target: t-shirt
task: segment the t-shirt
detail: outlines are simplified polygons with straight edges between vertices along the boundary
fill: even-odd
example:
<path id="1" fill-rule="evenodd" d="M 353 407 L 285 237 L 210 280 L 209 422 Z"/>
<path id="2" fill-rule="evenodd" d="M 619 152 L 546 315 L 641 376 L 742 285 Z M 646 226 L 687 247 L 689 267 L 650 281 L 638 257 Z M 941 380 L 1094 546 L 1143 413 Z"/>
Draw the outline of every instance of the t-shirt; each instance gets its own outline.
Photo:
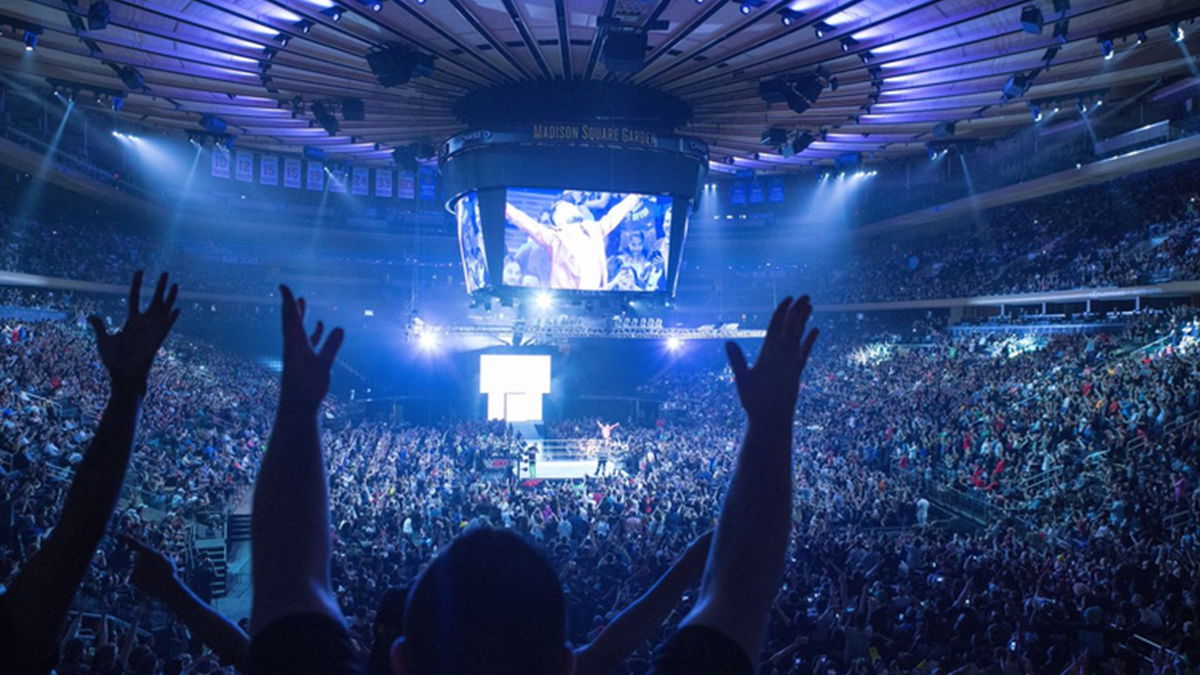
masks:
<path id="1" fill-rule="evenodd" d="M 323 675 L 360 675 L 365 672 L 364 664 L 354 649 L 349 632 L 344 625 L 330 617 L 317 614 L 303 614 L 284 617 L 270 624 L 252 639 L 250 651 L 250 673 L 256 675 L 281 673 Z"/>
<path id="2" fill-rule="evenodd" d="M 682 628 L 671 635 L 668 639 L 655 653 L 650 671 L 650 675 L 751 675 L 754 671 L 751 660 L 732 639 L 720 631 L 709 627 L 692 625 Z"/>

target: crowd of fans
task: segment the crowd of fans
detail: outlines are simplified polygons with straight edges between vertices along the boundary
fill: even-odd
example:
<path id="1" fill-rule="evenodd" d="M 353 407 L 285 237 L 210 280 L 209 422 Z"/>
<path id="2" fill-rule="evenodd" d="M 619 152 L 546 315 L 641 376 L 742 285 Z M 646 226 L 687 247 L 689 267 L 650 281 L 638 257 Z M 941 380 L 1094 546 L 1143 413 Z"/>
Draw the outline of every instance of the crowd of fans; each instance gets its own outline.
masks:
<path id="1" fill-rule="evenodd" d="M 967 665 L 1022 673 L 1061 670 L 1082 658 L 1113 673 L 1195 665 L 1200 510 L 1196 453 L 1200 430 L 1199 325 L 1184 311 L 1141 316 L 1120 333 L 1043 338 L 997 333 L 964 337 L 936 335 L 912 347 L 836 334 L 806 378 L 797 418 L 792 546 L 781 590 L 774 603 L 762 669 L 768 672 L 947 672 Z M 571 641 L 585 645 L 715 521 L 737 454 L 742 423 L 728 370 L 692 372 L 660 382 L 667 409 L 658 426 L 618 428 L 621 470 L 577 481 L 519 480 L 492 462 L 519 455 L 524 441 L 503 425 L 469 422 L 430 428 L 343 417 L 336 404 L 327 404 L 322 442 L 329 471 L 334 585 L 357 644 L 369 648 L 379 599 L 388 588 L 408 585 L 439 549 L 464 532 L 499 526 L 536 543 L 559 575 L 566 593 Z M 192 528 L 231 507 L 254 481 L 270 426 L 268 412 L 278 393 L 275 375 L 202 343 L 176 335 L 157 363 L 115 529 L 175 558 L 184 578 L 205 578 L 189 544 Z M 9 321 L 3 330 L 0 441 L 6 454 L 0 488 L 3 577 L 21 567 L 55 523 L 74 466 L 80 462 L 108 388 L 83 319 L 95 306 L 59 300 L 61 320 Z M 139 598 L 124 589 L 132 554 L 108 538 L 89 569 L 77 606 L 136 622 Z M 130 629 L 118 655 L 168 667 L 214 667 L 195 641 L 176 641 L 155 656 Z M 929 509 L 949 492 L 986 510 L 987 527 L 948 527 L 949 512 Z M 648 667 L 651 652 L 696 599 L 685 594 L 667 622 L 622 667 L 635 673 Z M 95 659 L 115 658 L 117 640 L 94 637 Z M 593 420 L 560 425 L 563 436 L 595 435 Z M 1132 351 L 1164 336 L 1151 351 Z"/>

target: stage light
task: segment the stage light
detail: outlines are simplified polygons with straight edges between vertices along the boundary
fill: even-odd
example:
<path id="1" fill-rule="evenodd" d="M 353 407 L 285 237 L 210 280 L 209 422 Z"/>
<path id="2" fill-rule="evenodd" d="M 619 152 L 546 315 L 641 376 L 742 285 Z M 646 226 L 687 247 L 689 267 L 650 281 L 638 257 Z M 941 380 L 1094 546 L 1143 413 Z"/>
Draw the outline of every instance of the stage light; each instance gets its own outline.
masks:
<path id="1" fill-rule="evenodd" d="M 668 351 L 673 352 L 678 352 L 683 348 L 683 343 L 681 339 L 677 337 L 669 337 L 666 341 L 666 347 Z"/>
<path id="2" fill-rule="evenodd" d="M 1043 115 L 1040 106 L 1034 103 L 1030 103 L 1030 111 L 1032 118 L 1034 122 L 1039 122 L 1043 119 Z"/>
<path id="3" fill-rule="evenodd" d="M 1059 13 L 1060 15 L 1068 11 L 1071 7 L 1070 0 L 1053 0 L 1053 5 L 1054 11 Z"/>
<path id="4" fill-rule="evenodd" d="M 132 66 L 122 66 L 117 72 L 120 79 L 125 86 L 132 91 L 141 91 L 145 86 L 145 82 L 144 77 L 139 70 Z"/>
<path id="5" fill-rule="evenodd" d="M 540 310 L 549 310 L 553 305 L 553 297 L 548 291 L 540 291 L 535 297 L 535 306 Z"/>
<path id="6" fill-rule="evenodd" d="M 372 11 L 377 13 L 382 11 L 383 7 L 383 2 L 377 0 L 369 4 L 370 8 Z"/>
<path id="7" fill-rule="evenodd" d="M 754 7 L 748 3 L 743 2 L 740 6 L 739 10 L 741 14 L 746 15 L 750 14 Z"/>
<path id="8" fill-rule="evenodd" d="M 819 39 L 823 38 L 825 34 L 832 32 L 836 28 L 823 20 L 814 25 L 815 36 Z"/>
<path id="9" fill-rule="evenodd" d="M 852 48 L 858 44 L 858 41 L 852 37 L 847 36 L 840 39 L 841 50 L 844 52 L 848 52 Z"/>
<path id="10" fill-rule="evenodd" d="M 343 14 L 345 10 L 341 6 L 335 5 L 321 10 L 322 14 L 330 18 L 332 22 L 337 23 L 341 21 Z"/>
<path id="11" fill-rule="evenodd" d="M 216 134 L 225 133 L 228 126 L 227 122 L 221 118 L 210 114 L 206 114 L 201 117 L 199 121 L 200 126 L 207 131 Z"/>
<path id="12" fill-rule="evenodd" d="M 280 32 L 273 39 L 278 42 L 284 47 L 286 47 L 290 41 L 291 36 L 286 33 Z"/>
<path id="13" fill-rule="evenodd" d="M 1068 42 L 1069 24 L 1069 20 L 1064 18 L 1056 22 L 1053 33 L 1053 37 L 1062 43 Z"/>
<path id="14" fill-rule="evenodd" d="M 1147 35 L 1145 31 L 1138 31 L 1137 37 L 1136 46 L 1139 46 L 1145 43 L 1147 39 Z"/>
<path id="15" fill-rule="evenodd" d="M 837 91 L 839 84 L 837 76 L 829 78 L 828 83 L 831 91 Z"/>
<path id="16" fill-rule="evenodd" d="M 435 334 L 428 332 L 421 332 L 418 337 L 418 346 L 424 351 L 432 351 L 437 348 L 439 342 L 438 338 Z"/>
<path id="17" fill-rule="evenodd" d="M 37 45 L 38 35 L 32 31 L 26 30 L 23 36 L 23 40 L 25 47 L 25 51 L 33 51 Z"/>
<path id="18" fill-rule="evenodd" d="M 411 78 L 429 75 L 434 69 L 434 55 L 422 53 L 397 44 L 391 44 L 380 50 L 367 53 L 366 60 L 371 71 L 375 76 L 382 87 L 391 87 L 407 83 Z"/>
<path id="19" fill-rule="evenodd" d="M 787 8 L 785 8 L 779 11 L 781 22 L 783 26 L 790 26 L 796 21 L 800 20 L 804 15 L 803 12 Z"/>
<path id="20" fill-rule="evenodd" d="M 124 101 L 124 96 L 114 96 L 111 101 L 111 106 L 113 111 L 119 111 L 122 109 Z"/>
<path id="21" fill-rule="evenodd" d="M 1170 25 L 1170 34 L 1174 42 L 1179 43 L 1184 41 L 1185 37 L 1185 31 L 1180 22 L 1175 22 Z"/>
<path id="22" fill-rule="evenodd" d="M 1103 58 L 1106 60 L 1111 60 L 1115 53 L 1114 45 L 1112 39 L 1106 39 L 1101 42 L 1101 47 Z"/>
<path id="23" fill-rule="evenodd" d="M 302 19 L 294 24 L 294 27 L 298 29 L 303 34 L 309 34 L 313 26 L 314 25 L 312 21 L 306 19 Z"/>
<path id="24" fill-rule="evenodd" d="M 1028 33 L 1037 35 L 1042 32 L 1044 22 L 1044 18 L 1040 9 L 1034 5 L 1029 5 L 1021 9 L 1020 22 L 1023 30 Z"/>
<path id="25" fill-rule="evenodd" d="M 310 109 L 315 119 L 326 131 L 331 136 L 336 135 L 340 129 L 340 125 L 337 119 L 323 102 L 317 101 L 311 104 Z"/>
<path id="26" fill-rule="evenodd" d="M 865 64 L 873 60 L 874 56 L 870 50 L 866 50 L 859 54 L 860 61 Z"/>
<path id="27" fill-rule="evenodd" d="M 111 10 L 105 0 L 95 0 L 89 8 L 87 15 L 89 30 L 102 30 L 108 26 L 111 15 Z"/>
<path id="28" fill-rule="evenodd" d="M 1078 98 L 1075 102 L 1075 107 L 1077 111 L 1081 114 L 1085 114 L 1087 109 L 1085 103 L 1082 98 Z"/>

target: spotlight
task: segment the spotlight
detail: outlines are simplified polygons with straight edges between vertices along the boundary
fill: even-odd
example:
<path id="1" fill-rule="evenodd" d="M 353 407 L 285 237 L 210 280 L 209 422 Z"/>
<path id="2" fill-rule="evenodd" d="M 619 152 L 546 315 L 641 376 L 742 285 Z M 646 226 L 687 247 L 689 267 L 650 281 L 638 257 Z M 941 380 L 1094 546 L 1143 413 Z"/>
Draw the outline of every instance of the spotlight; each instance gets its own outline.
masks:
<path id="1" fill-rule="evenodd" d="M 1029 5 L 1021 9 L 1020 22 L 1023 30 L 1028 33 L 1033 34 L 1040 34 L 1043 28 L 1044 18 L 1040 9 L 1034 5 Z"/>
<path id="2" fill-rule="evenodd" d="M 391 87 L 407 83 L 411 78 L 429 75 L 433 70 L 435 57 L 430 54 L 421 53 L 400 45 L 387 45 L 381 50 L 368 53 L 366 57 L 369 68 L 383 87 Z"/>
<path id="3" fill-rule="evenodd" d="M 666 347 L 668 351 L 673 352 L 678 352 L 683 348 L 683 343 L 681 339 L 677 337 L 669 337 L 666 341 Z"/>
<path id="4" fill-rule="evenodd" d="M 33 51 L 37 45 L 38 35 L 32 31 L 26 30 L 23 36 L 23 40 L 25 47 L 25 51 Z"/>
<path id="5" fill-rule="evenodd" d="M 751 4 L 744 2 L 740 5 L 739 10 L 742 15 L 748 15 L 752 12 L 753 8 Z"/>
<path id="6" fill-rule="evenodd" d="M 1094 104 L 1094 108 L 1098 108 L 1103 105 L 1103 101 L 1102 99 L 1098 99 Z"/>
<path id="7" fill-rule="evenodd" d="M 294 27 L 298 29 L 303 34 L 309 34 L 314 24 L 311 20 L 303 19 L 294 23 Z"/>
<path id="8" fill-rule="evenodd" d="M 1058 53 L 1060 48 L 1057 46 L 1052 46 L 1047 48 L 1042 57 L 1042 60 L 1048 63 L 1054 59 Z"/>
<path id="9" fill-rule="evenodd" d="M 286 47 L 290 41 L 291 36 L 285 33 L 281 32 L 272 38 L 281 44 L 281 46 Z"/>
<path id="10" fill-rule="evenodd" d="M 1185 31 L 1180 22 L 1175 22 L 1170 25 L 1170 34 L 1174 42 L 1179 43 L 1184 41 L 1185 37 Z"/>
<path id="11" fill-rule="evenodd" d="M 141 91 L 145 86 L 144 76 L 134 66 L 123 66 L 118 71 L 118 75 L 122 82 L 126 87 L 132 91 Z"/>
<path id="12" fill-rule="evenodd" d="M 88 30 L 102 30 L 108 26 L 111 15 L 111 11 L 106 0 L 95 0 L 90 6 L 87 14 L 88 26 Z"/>
<path id="13" fill-rule="evenodd" d="M 111 106 L 113 111 L 119 111 L 123 108 L 124 96 L 114 96 L 111 101 Z"/>
<path id="14" fill-rule="evenodd" d="M 1069 20 L 1064 18 L 1056 22 L 1053 33 L 1053 37 L 1062 43 L 1068 42 Z"/>
<path id="15" fill-rule="evenodd" d="M 852 37 L 847 36 L 840 39 L 841 50 L 844 52 L 848 52 L 852 48 L 858 44 L 858 41 Z"/>
<path id="16" fill-rule="evenodd" d="M 1034 103 L 1030 103 L 1030 111 L 1032 118 L 1034 122 L 1039 122 L 1043 119 L 1043 115 L 1040 106 Z"/>
<path id="17" fill-rule="evenodd" d="M 1139 46 L 1146 42 L 1147 38 L 1147 35 L 1145 31 L 1138 31 L 1136 45 Z"/>
<path id="18" fill-rule="evenodd" d="M 369 4 L 370 8 L 372 11 L 377 13 L 382 11 L 383 7 L 383 2 L 377 0 Z"/>
<path id="19" fill-rule="evenodd" d="M 340 125 L 337 119 L 329 109 L 324 102 L 316 101 L 311 104 L 310 109 L 315 119 L 327 132 L 331 136 L 336 135 L 340 129 Z"/>
<path id="20" fill-rule="evenodd" d="M 201 117 L 199 121 L 200 126 L 207 131 L 214 134 L 221 134 L 226 132 L 228 125 L 226 121 L 219 117 L 207 114 Z"/>
<path id="21" fill-rule="evenodd" d="M 866 64 L 873 60 L 874 57 L 870 50 L 867 50 L 862 52 L 858 55 L 862 63 Z"/>
<path id="22" fill-rule="evenodd" d="M 1053 0 L 1053 5 L 1054 11 L 1059 13 L 1060 15 L 1068 11 L 1071 7 L 1070 0 Z"/>
<path id="23" fill-rule="evenodd" d="M 781 22 L 783 26 L 790 26 L 796 21 L 800 20 L 804 15 L 804 13 L 799 11 L 788 8 L 784 8 L 779 11 Z"/>
<path id="24" fill-rule="evenodd" d="M 839 84 L 838 77 L 831 77 L 828 81 L 829 86 L 831 91 L 837 91 Z"/>
<path id="25" fill-rule="evenodd" d="M 1087 109 L 1085 103 L 1082 98 L 1078 98 L 1075 102 L 1075 107 L 1077 111 L 1081 114 L 1085 114 Z"/>
<path id="26" fill-rule="evenodd" d="M 1113 57 L 1115 52 L 1113 41 L 1110 39 L 1106 39 L 1101 42 L 1101 47 L 1103 58 L 1110 61 Z"/>
<path id="27" fill-rule="evenodd" d="M 548 291 L 540 291 L 535 297 L 535 306 L 540 310 L 545 310 L 550 309 L 553 305 L 553 297 Z"/>
<path id="28" fill-rule="evenodd" d="M 421 332 L 418 337 L 418 345 L 422 351 L 432 351 L 437 348 L 439 340 L 435 334 L 428 332 Z"/>
<path id="29" fill-rule="evenodd" d="M 337 5 L 335 5 L 321 10 L 322 14 L 330 18 L 331 22 L 337 23 L 341 21 L 345 9 Z"/>
<path id="30" fill-rule="evenodd" d="M 823 21 L 820 21 L 814 25 L 815 36 L 819 39 L 823 38 L 825 34 L 827 34 L 835 30 L 835 27 Z"/>

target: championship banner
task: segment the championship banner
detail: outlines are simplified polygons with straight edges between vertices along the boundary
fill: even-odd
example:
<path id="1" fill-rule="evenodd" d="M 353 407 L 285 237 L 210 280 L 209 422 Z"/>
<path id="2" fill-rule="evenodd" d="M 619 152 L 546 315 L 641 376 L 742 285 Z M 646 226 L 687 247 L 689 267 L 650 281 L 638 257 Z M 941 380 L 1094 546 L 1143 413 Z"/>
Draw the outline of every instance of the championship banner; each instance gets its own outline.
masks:
<path id="1" fill-rule="evenodd" d="M 375 196 L 390 198 L 392 195 L 392 169 L 375 169 Z"/>
<path id="2" fill-rule="evenodd" d="M 415 199 L 415 176 L 412 172 L 401 170 L 397 174 L 396 193 L 397 197 L 401 199 Z"/>
<path id="3" fill-rule="evenodd" d="M 324 179 L 324 169 L 322 164 L 317 162 L 307 162 L 307 174 L 306 186 L 308 190 L 317 191 L 321 191 L 324 187 L 323 183 Z"/>
<path id="4" fill-rule="evenodd" d="M 418 174 L 419 198 L 423 200 L 431 201 L 436 200 L 437 196 L 436 169 L 428 167 L 420 167 Z"/>
<path id="5" fill-rule="evenodd" d="M 368 168 L 364 167 L 353 167 L 352 174 L 351 192 L 355 195 L 369 195 L 370 172 Z"/>
<path id="6" fill-rule="evenodd" d="M 214 148 L 211 153 L 211 175 L 214 177 L 225 178 L 229 178 L 230 174 L 230 160 L 228 152 L 221 148 Z"/>
<path id="7" fill-rule="evenodd" d="M 730 194 L 730 204 L 745 204 L 747 197 L 747 187 L 745 181 L 735 181 L 732 186 Z"/>
<path id="8" fill-rule="evenodd" d="M 778 176 L 769 178 L 768 201 L 774 203 L 780 203 L 784 201 L 784 182 L 782 177 Z"/>
<path id="9" fill-rule="evenodd" d="M 345 171 L 338 169 L 330 171 L 328 182 L 328 188 L 330 192 L 337 193 L 347 193 L 347 187 L 348 175 Z"/>
<path id="10" fill-rule="evenodd" d="M 298 189 L 302 187 L 302 165 L 300 160 L 295 158 L 284 158 L 284 179 L 283 181 L 284 187 Z"/>
<path id="11" fill-rule="evenodd" d="M 765 195 L 763 183 L 761 179 L 756 179 L 750 182 L 749 202 L 752 204 L 762 204 L 765 200 Z"/>
<path id="12" fill-rule="evenodd" d="M 264 154 L 260 156 L 260 167 L 259 172 L 261 184 L 266 185 L 274 186 L 278 185 L 279 176 L 278 173 L 278 155 Z"/>
<path id="13" fill-rule="evenodd" d="M 236 180 L 246 182 L 253 182 L 253 169 L 254 157 L 252 152 L 244 150 L 236 150 L 235 175 Z"/>

